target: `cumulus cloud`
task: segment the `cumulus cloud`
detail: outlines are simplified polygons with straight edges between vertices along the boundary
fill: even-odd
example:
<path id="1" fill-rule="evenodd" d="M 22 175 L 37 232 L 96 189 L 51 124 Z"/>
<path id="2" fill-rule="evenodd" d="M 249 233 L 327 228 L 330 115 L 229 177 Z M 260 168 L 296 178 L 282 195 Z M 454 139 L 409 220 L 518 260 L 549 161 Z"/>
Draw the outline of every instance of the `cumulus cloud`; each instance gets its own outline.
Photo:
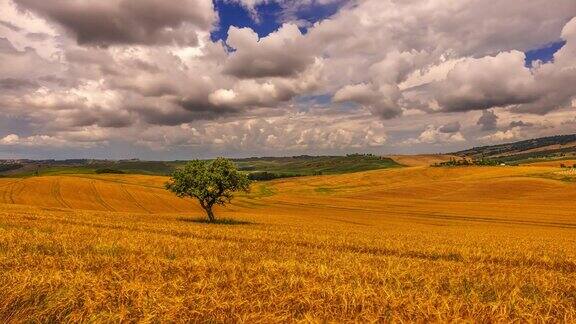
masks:
<path id="1" fill-rule="evenodd" d="M 561 37 L 566 41 L 566 45 L 555 54 L 553 62 L 537 66 L 534 73 L 536 78 L 539 94 L 537 100 L 513 108 L 515 112 L 521 112 L 539 114 L 545 114 L 556 109 L 564 107 L 571 107 L 576 94 L 574 90 L 568 85 L 576 83 L 576 18 L 574 18 L 566 24 L 562 31 Z"/>
<path id="2" fill-rule="evenodd" d="M 438 83 L 437 100 L 444 111 L 457 111 L 480 110 L 495 107 L 504 107 L 531 102 L 535 100 L 537 96 L 533 77 L 529 69 L 524 66 L 525 55 L 517 51 L 501 53 L 493 57 L 489 56 L 477 59 L 468 59 L 457 64 L 448 74 L 445 80 Z"/>
<path id="3" fill-rule="evenodd" d="M 4 91 L 9 91 L 24 90 L 37 88 L 39 87 L 38 83 L 35 82 L 30 80 L 24 79 L 7 78 L 3 79 L 0 79 L 0 88 Z"/>
<path id="4" fill-rule="evenodd" d="M 36 135 L 25 137 L 21 137 L 15 134 L 10 134 L 0 139 L 0 146 L 6 146 L 11 147 L 15 146 L 26 147 L 80 147 L 89 148 L 93 146 L 93 143 L 83 142 L 70 142 L 65 139 L 57 137 L 46 135 Z"/>
<path id="5" fill-rule="evenodd" d="M 10 134 L 0 139 L 0 144 L 5 145 L 13 145 L 19 143 L 20 139 L 18 135 L 14 134 Z"/>
<path id="6" fill-rule="evenodd" d="M 485 110 L 484 112 L 483 110 L 481 117 L 477 120 L 477 125 L 480 125 L 482 130 L 485 131 L 495 130 L 497 127 L 498 116 L 492 111 L 490 110 Z"/>
<path id="7" fill-rule="evenodd" d="M 359 104 L 366 108 L 374 114 L 385 119 L 389 119 L 397 116 L 402 113 L 401 109 L 398 105 L 398 100 L 400 96 L 400 93 L 397 87 L 389 85 L 385 85 L 379 88 L 375 88 L 369 84 L 361 83 L 363 84 L 349 85 L 344 87 L 335 93 L 333 100 L 336 102 L 354 102 Z"/>
<path id="8" fill-rule="evenodd" d="M 40 56 L 35 49 L 28 47 L 22 50 L 18 50 L 8 39 L 0 37 L 0 60 L 3 64 L 0 64 L 0 78 L 7 79 L 29 79 L 58 73 L 60 68 L 58 64 L 53 64 Z"/>
<path id="9" fill-rule="evenodd" d="M 449 132 L 445 132 L 445 126 L 435 127 L 437 126 L 429 125 L 417 138 L 413 138 L 406 141 L 402 144 L 408 145 L 417 144 L 439 144 L 454 143 L 463 142 L 466 140 L 463 136 L 459 131 Z"/>
<path id="10" fill-rule="evenodd" d="M 141 134 L 139 144 L 158 150 L 169 150 L 175 147 L 202 147 L 214 150 L 225 150 L 237 152 L 254 152 L 262 154 L 267 150 L 281 150 L 288 154 L 323 152 L 351 151 L 368 148 L 380 148 L 387 143 L 387 136 L 385 128 L 379 122 L 371 121 L 364 115 L 356 115 L 357 119 L 349 120 L 347 114 L 337 114 L 329 116 L 325 116 L 316 111 L 301 113 L 263 118 L 246 118 L 238 120 L 199 123 L 194 122 L 177 127 L 166 128 L 165 126 L 149 128 Z M 162 144 L 158 145 L 158 134 L 162 134 Z"/>
<path id="11" fill-rule="evenodd" d="M 209 30 L 215 19 L 211 0 L 176 0 L 167 2 L 159 0 L 121 0 L 99 1 L 95 0 L 79 1 L 51 0 L 46 1 L 26 0 L 14 0 L 22 9 L 31 11 L 56 22 L 74 34 L 79 44 L 105 45 L 116 44 L 167 44 L 196 45 L 198 40 L 196 32 Z"/>
<path id="12" fill-rule="evenodd" d="M 510 128 L 523 127 L 532 127 L 533 125 L 533 124 L 529 122 L 525 122 L 521 120 L 517 120 L 519 121 L 514 121 L 510 122 L 509 126 Z"/>
<path id="13" fill-rule="evenodd" d="M 227 44 L 235 49 L 227 61 L 224 72 L 240 78 L 283 77 L 291 76 L 306 69 L 306 67 L 314 62 L 314 57 L 309 49 L 309 45 L 304 43 L 304 37 L 296 25 L 290 24 L 285 24 L 277 31 L 261 39 L 259 39 L 257 34 L 249 28 L 241 28 L 231 27 L 228 34 Z"/>
<path id="14" fill-rule="evenodd" d="M 290 19 L 290 12 L 308 6 L 345 2 L 336 0 L 231 0 L 242 4 L 256 16 L 260 3 L 276 2 L 283 10 L 279 29 L 261 38 L 252 27 L 231 26 L 225 41 L 212 41 L 209 32 L 218 27 L 218 15 L 211 0 L 158 0 L 64 1 L 5 0 L 0 2 L 0 125 L 9 125 L 14 136 L 4 139 L 22 146 L 41 140 L 33 136 L 46 136 L 70 143 L 88 143 L 91 136 L 98 143 L 124 141 L 148 148 L 206 149 L 210 152 L 261 152 L 264 148 L 273 153 L 380 149 L 400 143 L 452 147 L 467 140 L 472 144 L 552 131 L 568 119 L 574 119 L 576 73 L 576 1 L 558 0 L 551 6 L 548 0 L 528 0 L 520 6 L 507 0 L 492 1 L 489 6 L 482 0 L 442 1 L 418 0 L 410 1 L 364 0 L 344 5 L 334 16 L 307 26 L 306 34 L 300 31 L 301 23 Z M 554 55 L 554 61 L 526 67 L 524 52 L 561 39 L 567 44 Z"/>
<path id="15" fill-rule="evenodd" d="M 500 142 L 517 140 L 522 138 L 520 130 L 517 126 L 508 130 L 502 131 L 498 131 L 492 134 L 482 137 L 481 140 L 490 143 L 496 143 Z"/>
<path id="16" fill-rule="evenodd" d="M 456 122 L 449 123 L 442 126 L 438 129 L 441 133 L 446 133 L 450 134 L 459 132 L 461 128 L 461 126 L 460 122 Z"/>
<path id="17" fill-rule="evenodd" d="M 2 26 L 11 30 L 15 32 L 18 32 L 22 30 L 23 29 L 19 27 L 10 22 L 2 20 L 0 20 L 0 26 Z"/>

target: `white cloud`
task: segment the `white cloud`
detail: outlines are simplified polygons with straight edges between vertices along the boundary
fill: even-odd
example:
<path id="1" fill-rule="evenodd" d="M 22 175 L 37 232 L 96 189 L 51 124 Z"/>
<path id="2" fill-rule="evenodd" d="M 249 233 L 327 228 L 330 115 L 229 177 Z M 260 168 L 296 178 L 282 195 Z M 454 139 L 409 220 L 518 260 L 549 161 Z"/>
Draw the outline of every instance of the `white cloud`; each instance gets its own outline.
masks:
<path id="1" fill-rule="evenodd" d="M 520 129 L 519 127 L 514 127 L 514 128 L 504 131 L 498 131 L 492 134 L 482 137 L 481 140 L 491 143 L 496 143 L 506 141 L 510 141 L 521 138 L 521 134 Z"/>
<path id="2" fill-rule="evenodd" d="M 437 127 L 430 124 L 417 138 L 409 139 L 403 143 L 407 145 L 414 144 L 437 144 L 454 143 L 467 141 L 459 131 L 450 132 L 446 132 L 443 128 L 444 126 Z"/>
<path id="3" fill-rule="evenodd" d="M 273 0 L 282 6 L 286 24 L 262 39 L 250 28 L 231 27 L 226 44 L 209 39 L 218 19 L 212 1 L 173 1 L 169 5 L 157 0 L 136 1 L 116 0 L 104 3 L 91 0 L 80 3 L 63 1 L 1 0 L 0 11 L 0 29 L 0 116 L 12 129 L 4 130 L 4 134 L 33 130 L 29 136 L 4 137 L 5 142 L 29 143 L 66 141 L 66 145 L 122 141 L 162 149 L 209 148 L 209 152 L 298 152 L 307 151 L 369 150 L 406 142 L 450 148 L 467 141 L 474 145 L 491 130 L 494 140 L 511 136 L 510 116 L 532 123 L 515 135 L 530 136 L 570 127 L 562 121 L 573 118 L 576 73 L 576 1 L 558 0 L 551 6 L 548 0 L 527 0 L 521 6 L 508 0 L 484 1 L 415 0 L 411 1 L 366 0 L 347 5 L 330 18 L 309 26 L 306 35 L 299 30 L 297 22 L 290 23 L 290 12 L 312 4 L 328 3 L 333 0 Z M 567 40 L 566 46 L 556 53 L 553 62 L 525 68 L 523 52 L 561 39 Z M 251 11 L 263 0 L 239 1 Z M 151 17 L 147 14 L 157 7 L 162 17 Z M 107 17 L 114 17 L 117 24 L 109 26 Z M 26 10 L 17 11 L 15 3 Z M 496 122 L 493 109 L 501 119 Z M 45 36 L 27 36 L 44 32 Z"/>

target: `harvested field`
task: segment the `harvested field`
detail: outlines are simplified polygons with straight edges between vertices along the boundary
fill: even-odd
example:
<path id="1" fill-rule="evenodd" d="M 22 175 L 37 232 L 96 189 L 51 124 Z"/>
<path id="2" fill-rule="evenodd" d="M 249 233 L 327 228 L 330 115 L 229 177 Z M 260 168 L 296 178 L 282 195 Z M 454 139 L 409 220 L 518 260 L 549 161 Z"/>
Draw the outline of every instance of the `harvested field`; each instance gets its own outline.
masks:
<path id="1" fill-rule="evenodd" d="M 202 212 L 196 203 L 174 197 L 162 188 L 164 177 L 128 175 L 76 175 L 0 180 L 0 321 L 114 321 L 175 322 L 198 321 L 282 322 L 291 320 L 316 321 L 460 321 L 576 321 L 576 183 L 549 178 L 559 168 L 528 166 L 524 167 L 406 168 L 373 171 L 342 175 L 295 178 L 253 184 L 252 193 L 239 196 L 230 207 L 217 209 L 217 216 L 238 220 L 227 225 L 209 225 L 195 222 Z"/>
<path id="2" fill-rule="evenodd" d="M 451 160 L 449 159 L 460 159 L 462 158 L 454 155 L 436 154 L 424 154 L 422 155 L 396 155 L 389 157 L 394 161 L 402 165 L 409 166 L 430 166 L 437 163 L 446 162 Z"/>

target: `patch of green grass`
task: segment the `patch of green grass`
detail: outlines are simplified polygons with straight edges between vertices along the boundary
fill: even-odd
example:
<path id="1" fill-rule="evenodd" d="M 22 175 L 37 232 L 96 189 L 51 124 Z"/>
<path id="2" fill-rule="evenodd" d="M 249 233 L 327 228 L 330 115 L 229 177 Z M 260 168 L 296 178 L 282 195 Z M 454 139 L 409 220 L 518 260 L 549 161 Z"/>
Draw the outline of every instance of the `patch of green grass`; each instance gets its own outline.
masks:
<path id="1" fill-rule="evenodd" d="M 275 195 L 275 193 L 276 193 L 274 189 L 266 185 L 260 185 L 259 188 L 259 197 L 269 197 Z"/>
<path id="2" fill-rule="evenodd" d="M 254 187 L 250 192 L 241 196 L 242 197 L 250 199 L 260 199 L 262 198 L 274 196 L 276 194 L 276 190 L 272 187 L 265 184 L 259 184 Z"/>
<path id="3" fill-rule="evenodd" d="M 391 159 L 370 155 L 350 155 L 346 156 L 320 156 L 316 157 L 308 156 L 284 157 L 272 158 L 256 158 L 237 160 L 235 161 L 241 170 L 253 172 L 257 171 L 262 172 L 273 172 L 281 175 L 290 176 L 302 176 L 332 174 L 340 174 L 380 169 L 401 167 L 402 166 Z"/>
<path id="4" fill-rule="evenodd" d="M 238 159 L 234 161 L 240 170 L 251 173 L 270 173 L 275 178 L 321 175 L 340 174 L 372 170 L 403 167 L 391 159 L 372 155 L 365 155 L 355 154 L 346 156 L 303 156 Z M 186 161 L 128 161 L 82 160 L 71 163 L 64 161 L 54 161 L 49 163 L 41 164 L 35 162 L 24 166 L 21 170 L 10 173 L 9 176 L 14 177 L 44 176 L 70 174 L 96 174 L 100 170 L 112 170 L 129 174 L 164 175 L 169 175 L 177 168 L 183 165 Z"/>

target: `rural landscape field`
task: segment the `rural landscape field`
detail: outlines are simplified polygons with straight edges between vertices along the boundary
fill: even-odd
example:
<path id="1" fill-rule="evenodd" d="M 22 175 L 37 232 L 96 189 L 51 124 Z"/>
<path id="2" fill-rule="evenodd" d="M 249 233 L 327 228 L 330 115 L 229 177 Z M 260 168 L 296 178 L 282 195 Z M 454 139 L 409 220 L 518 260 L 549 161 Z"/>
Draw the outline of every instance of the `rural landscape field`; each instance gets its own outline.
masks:
<path id="1" fill-rule="evenodd" d="M 576 0 L 0 0 L 0 323 L 576 323 Z"/>
<path id="2" fill-rule="evenodd" d="M 238 196 L 229 207 L 217 209 L 218 216 L 231 221 L 216 225 L 198 222 L 203 213 L 194 201 L 177 198 L 162 188 L 167 177 L 140 175 L 64 175 L 0 179 L 0 320 L 5 321 L 96 321 L 109 322 L 124 321 L 281 322 L 290 320 L 315 321 L 538 321 L 576 322 L 576 220 L 575 216 L 576 180 L 555 178 L 564 171 L 555 165 L 506 167 L 435 168 L 426 165 L 427 157 L 410 157 L 415 166 L 345 174 L 293 178 L 254 183 L 250 193 Z"/>

